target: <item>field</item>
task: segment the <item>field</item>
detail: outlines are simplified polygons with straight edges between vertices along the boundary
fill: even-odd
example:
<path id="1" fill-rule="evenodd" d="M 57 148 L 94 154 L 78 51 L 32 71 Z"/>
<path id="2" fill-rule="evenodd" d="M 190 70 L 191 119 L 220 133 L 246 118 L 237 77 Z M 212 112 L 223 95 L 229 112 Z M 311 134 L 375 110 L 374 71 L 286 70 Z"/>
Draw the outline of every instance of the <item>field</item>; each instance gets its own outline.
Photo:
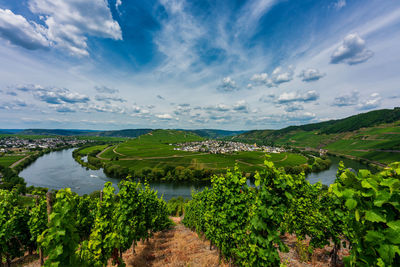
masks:
<path id="1" fill-rule="evenodd" d="M 233 168 L 236 163 L 241 169 L 248 172 L 257 170 L 262 168 L 265 157 L 265 153 L 261 152 L 237 152 L 230 154 L 212 154 L 201 152 L 190 152 L 174 150 L 176 146 L 173 144 L 179 143 L 204 140 L 202 138 L 189 132 L 185 132 L 166 130 L 157 130 L 148 134 L 140 136 L 139 138 L 129 140 L 109 148 L 100 155 L 98 157 L 104 161 L 108 161 L 112 160 L 113 164 L 135 170 L 140 170 L 146 168 L 163 168 L 167 166 L 173 166 L 192 167 L 196 169 L 207 169 L 220 170 L 228 168 Z M 300 155 L 291 153 L 271 153 L 270 160 L 274 162 L 277 167 L 288 166 L 294 166 L 306 163 L 306 158 Z M 94 150 L 103 150 L 98 147 L 89 147 L 85 152 L 89 153 Z"/>
<path id="2" fill-rule="evenodd" d="M 0 158 L 0 165 L 4 167 L 8 167 L 19 160 L 25 157 L 27 155 L 5 155 L 1 157 Z"/>
<path id="3" fill-rule="evenodd" d="M 277 139 L 275 143 L 279 145 L 283 145 L 288 144 L 297 147 L 310 147 L 316 149 L 322 148 L 334 153 L 352 156 L 386 164 L 396 161 L 400 161 L 400 127 L 399 122 L 389 124 L 384 124 L 374 127 L 362 128 L 356 131 L 343 133 L 331 134 L 319 134 L 318 131 L 301 131 L 291 132 L 284 135 Z"/>
<path id="4" fill-rule="evenodd" d="M 95 145 L 97 146 L 93 146 L 85 148 L 81 150 L 80 149 L 80 154 L 86 155 L 89 154 L 94 151 L 99 150 L 101 151 L 107 147 L 109 146 L 107 145 Z"/>

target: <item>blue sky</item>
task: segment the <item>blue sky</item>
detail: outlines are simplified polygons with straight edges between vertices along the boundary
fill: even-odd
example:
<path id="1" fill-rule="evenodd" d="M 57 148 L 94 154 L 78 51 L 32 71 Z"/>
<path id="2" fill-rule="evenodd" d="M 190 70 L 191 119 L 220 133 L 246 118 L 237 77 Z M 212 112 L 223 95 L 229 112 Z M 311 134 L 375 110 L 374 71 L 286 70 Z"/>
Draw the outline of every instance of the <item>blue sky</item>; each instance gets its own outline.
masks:
<path id="1" fill-rule="evenodd" d="M 400 2 L 393 0 L 360 0 L 292 1 L 288 0 L 218 1 L 151 0 L 147 1 L 108 0 L 24 0 L 18 1 L 0 0 L 0 128 L 63 128 L 86 129 L 161 128 L 275 129 L 288 126 L 341 118 L 370 110 L 400 106 Z"/>

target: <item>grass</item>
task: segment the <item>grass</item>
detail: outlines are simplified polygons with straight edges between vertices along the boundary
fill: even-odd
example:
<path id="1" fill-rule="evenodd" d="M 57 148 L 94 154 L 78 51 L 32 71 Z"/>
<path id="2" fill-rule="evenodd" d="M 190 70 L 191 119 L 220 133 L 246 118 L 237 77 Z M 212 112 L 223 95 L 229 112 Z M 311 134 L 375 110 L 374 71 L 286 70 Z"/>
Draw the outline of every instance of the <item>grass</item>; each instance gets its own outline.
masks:
<path id="1" fill-rule="evenodd" d="M 290 132 L 278 138 L 274 143 L 281 145 L 290 144 L 288 145 L 299 147 L 307 147 L 328 149 L 329 151 L 346 155 L 364 158 L 370 160 L 386 164 L 396 161 L 400 161 L 400 131 L 400 122 L 394 122 L 396 123 L 382 124 L 377 126 L 359 129 L 355 131 L 336 134 L 320 134 L 316 131 L 307 131 L 299 130 Z M 393 150 L 398 152 L 380 151 L 382 150 Z"/>
<path id="2" fill-rule="evenodd" d="M 204 140 L 202 138 L 192 133 L 167 130 L 156 130 L 149 134 L 143 135 L 138 138 L 128 140 L 109 149 L 101 155 L 101 158 L 108 159 L 112 159 L 118 157 L 118 160 L 111 161 L 116 165 L 138 171 L 145 168 L 157 168 L 161 169 L 167 166 L 178 167 L 176 166 L 191 167 L 198 169 L 206 169 L 221 170 L 229 168 L 233 168 L 236 163 L 243 171 L 250 172 L 262 169 L 265 156 L 265 152 L 237 152 L 230 154 L 211 154 L 199 152 L 190 152 L 174 150 L 176 143 L 179 143 Z M 306 163 L 307 159 L 303 156 L 291 153 L 286 153 L 274 154 L 270 154 L 270 160 L 274 162 L 277 167 L 292 166 L 296 166 Z M 88 151 L 97 149 L 90 147 Z"/>
<path id="3" fill-rule="evenodd" d="M 85 148 L 79 151 L 80 154 L 82 155 L 86 155 L 96 150 L 100 150 L 101 151 L 107 147 L 109 146 L 107 145 L 95 145 L 97 146 L 93 146 Z"/>
<path id="4" fill-rule="evenodd" d="M 12 164 L 25 157 L 27 155 L 17 155 L 19 156 L 13 155 L 7 155 L 7 154 L 1 157 L 0 158 L 0 165 L 4 167 L 8 167 L 12 165 Z"/>

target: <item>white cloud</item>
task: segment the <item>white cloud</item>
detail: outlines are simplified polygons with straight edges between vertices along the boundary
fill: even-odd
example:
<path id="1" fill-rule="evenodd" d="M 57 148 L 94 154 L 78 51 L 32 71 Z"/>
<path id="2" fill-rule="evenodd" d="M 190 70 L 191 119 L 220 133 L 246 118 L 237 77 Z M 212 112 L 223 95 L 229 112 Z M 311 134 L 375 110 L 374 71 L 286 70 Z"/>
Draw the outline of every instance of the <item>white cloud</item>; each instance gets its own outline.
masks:
<path id="1" fill-rule="evenodd" d="M 52 45 L 65 49 L 72 55 L 79 56 L 89 56 L 87 38 L 89 36 L 122 40 L 122 33 L 118 22 L 113 20 L 110 10 L 106 1 L 102 0 L 88 0 L 82 1 L 72 0 L 68 1 L 58 0 L 29 0 L 28 5 L 31 12 L 37 15 L 45 23 L 45 27 L 32 21 L 28 21 L 22 15 L 15 15 L 12 11 L 0 9 L 0 35 L 12 43 L 31 50 L 41 48 L 46 48 Z"/>
<path id="2" fill-rule="evenodd" d="M 331 56 L 331 63 L 333 64 L 342 63 L 346 63 L 352 65 L 358 64 L 366 61 L 372 57 L 374 53 L 366 48 L 365 40 L 364 40 L 356 33 L 348 34 L 344 39 L 341 45 L 335 50 Z"/>
<path id="3" fill-rule="evenodd" d="M 45 49 L 49 47 L 50 43 L 46 36 L 46 32 L 43 26 L 39 25 L 34 22 L 28 22 L 23 16 L 14 14 L 13 12 L 7 9 L 0 9 L 0 36 L 7 40 L 11 43 L 25 48 L 31 50 L 41 49 Z"/>
<path id="4" fill-rule="evenodd" d="M 282 67 L 277 67 L 272 73 L 272 80 L 275 85 L 279 85 L 279 84 L 291 81 L 293 78 L 293 67 L 290 66 L 285 72 Z"/>
<path id="5" fill-rule="evenodd" d="M 170 114 L 166 113 L 164 114 L 157 114 L 156 117 L 160 119 L 167 119 L 165 120 L 173 119 L 173 118 Z"/>
<path id="6" fill-rule="evenodd" d="M 301 110 L 304 110 L 304 107 L 302 105 L 294 103 L 292 103 L 290 104 L 285 106 L 284 108 L 286 112 L 293 112 Z"/>
<path id="7" fill-rule="evenodd" d="M 26 85 L 24 86 L 16 86 L 15 90 L 16 89 L 25 92 L 32 92 L 33 96 L 40 100 L 49 104 L 59 104 L 68 103 L 72 104 L 77 103 L 86 103 L 90 101 L 89 97 L 85 95 L 76 92 L 72 92 L 66 88 L 48 87 L 44 87 L 40 85 Z"/>
<path id="8" fill-rule="evenodd" d="M 261 73 L 259 74 L 254 74 L 251 79 L 251 81 L 253 81 L 260 84 L 267 84 L 271 82 L 267 73 Z"/>
<path id="9" fill-rule="evenodd" d="M 103 96 L 97 95 L 96 94 L 95 99 L 98 101 L 109 103 L 112 101 L 117 102 L 122 102 L 120 103 L 127 102 L 125 99 L 118 97 Z"/>
<path id="10" fill-rule="evenodd" d="M 255 82 L 256 84 L 260 84 L 265 85 L 269 87 L 275 87 L 279 86 L 279 84 L 288 82 L 292 80 L 294 73 L 293 68 L 294 67 L 290 66 L 285 70 L 281 67 L 279 67 L 275 68 L 271 74 L 270 76 L 266 73 L 255 74 L 251 77 L 251 81 Z"/>
<path id="11" fill-rule="evenodd" d="M 236 83 L 231 77 L 227 76 L 228 77 L 224 77 L 221 84 L 218 88 L 220 91 L 227 92 L 231 92 L 239 89 Z"/>
<path id="12" fill-rule="evenodd" d="M 96 86 L 95 89 L 97 92 L 102 93 L 114 94 L 120 92 L 118 91 L 120 90 L 111 88 L 104 86 Z"/>
<path id="13" fill-rule="evenodd" d="M 319 98 L 319 94 L 315 91 L 314 90 L 310 90 L 305 93 L 293 92 L 287 93 L 283 93 L 276 98 L 275 102 L 279 104 L 282 104 L 294 102 L 308 102 L 315 101 Z"/>
<path id="14" fill-rule="evenodd" d="M 333 106 L 337 106 L 341 107 L 346 106 L 352 106 L 357 104 L 359 100 L 359 95 L 358 91 L 354 91 L 349 94 L 340 95 L 340 96 L 334 98 Z"/>
<path id="15" fill-rule="evenodd" d="M 244 113 L 248 113 L 248 106 L 245 100 L 241 100 L 237 102 L 236 103 L 233 107 L 234 112 L 235 111 Z"/>
<path id="16" fill-rule="evenodd" d="M 365 100 L 360 101 L 360 102 L 358 105 L 358 109 L 363 110 L 368 110 L 376 108 L 380 106 L 382 98 L 380 97 L 379 93 L 372 93 L 369 98 Z"/>
<path id="17" fill-rule="evenodd" d="M 304 70 L 303 70 L 299 76 L 301 79 L 302 77 L 302 81 L 308 82 L 312 81 L 316 81 L 320 79 L 326 75 L 325 73 L 321 73 L 318 69 L 313 68 L 309 68 Z"/>

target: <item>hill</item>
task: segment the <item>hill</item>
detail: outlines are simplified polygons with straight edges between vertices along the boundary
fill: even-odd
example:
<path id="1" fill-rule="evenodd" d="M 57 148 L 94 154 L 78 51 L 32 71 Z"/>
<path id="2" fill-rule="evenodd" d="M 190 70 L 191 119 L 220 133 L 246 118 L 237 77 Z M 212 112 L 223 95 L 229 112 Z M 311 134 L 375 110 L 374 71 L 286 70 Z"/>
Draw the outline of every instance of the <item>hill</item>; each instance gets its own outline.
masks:
<path id="1" fill-rule="evenodd" d="M 98 131 L 88 130 L 84 130 L 64 129 L 26 129 L 21 131 L 17 132 L 17 134 L 22 135 L 42 135 L 61 136 L 73 136 L 88 135 Z"/>
<path id="2" fill-rule="evenodd" d="M 298 126 L 291 126 L 278 130 L 256 130 L 244 133 L 230 139 L 252 143 L 252 142 L 274 145 L 288 145 L 301 148 L 322 149 L 326 149 L 330 152 L 367 160 L 385 164 L 400 159 L 400 107 L 393 109 L 385 109 L 372 111 L 355 115 L 347 118 Z"/>
<path id="3" fill-rule="evenodd" d="M 222 138 L 226 137 L 233 136 L 245 133 L 247 131 L 230 131 L 226 130 L 210 129 L 199 129 L 197 130 L 186 130 L 197 134 L 198 135 L 205 138 L 212 138 L 210 139 Z"/>
<path id="4" fill-rule="evenodd" d="M 109 137 L 119 137 L 134 138 L 148 133 L 154 130 L 149 128 L 145 128 L 143 129 L 134 129 L 112 130 L 107 131 L 93 130 L 85 130 L 63 129 L 36 129 L 14 130 L 7 130 L 9 129 L 0 130 L 0 134 L 9 134 L 32 135 L 40 135 L 63 136 L 86 136 Z M 213 129 L 205 129 L 193 130 L 177 129 L 180 131 L 191 132 L 202 137 L 211 139 L 228 137 L 244 133 L 246 131 L 233 131 Z"/>

